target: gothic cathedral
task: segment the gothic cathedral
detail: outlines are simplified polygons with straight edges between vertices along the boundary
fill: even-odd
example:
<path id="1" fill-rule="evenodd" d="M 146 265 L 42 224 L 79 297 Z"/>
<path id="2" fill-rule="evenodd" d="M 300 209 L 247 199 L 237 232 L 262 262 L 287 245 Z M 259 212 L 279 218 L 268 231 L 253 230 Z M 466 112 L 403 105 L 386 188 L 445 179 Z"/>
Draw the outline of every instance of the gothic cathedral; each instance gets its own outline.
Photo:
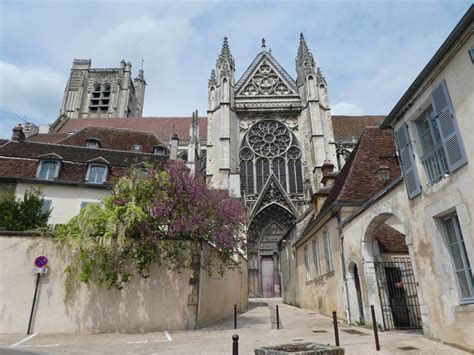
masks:
<path id="1" fill-rule="evenodd" d="M 208 84 L 208 123 L 206 177 L 211 187 L 228 189 L 235 195 L 243 194 L 249 215 L 248 233 L 249 297 L 280 297 L 277 244 L 306 209 L 313 193 L 318 191 L 322 175 L 322 166 L 326 161 L 336 165 L 336 151 L 330 113 L 326 80 L 317 66 L 302 34 L 296 58 L 296 82 L 268 51 L 263 39 L 260 51 L 239 80 L 234 79 L 235 65 L 226 37 Z"/>

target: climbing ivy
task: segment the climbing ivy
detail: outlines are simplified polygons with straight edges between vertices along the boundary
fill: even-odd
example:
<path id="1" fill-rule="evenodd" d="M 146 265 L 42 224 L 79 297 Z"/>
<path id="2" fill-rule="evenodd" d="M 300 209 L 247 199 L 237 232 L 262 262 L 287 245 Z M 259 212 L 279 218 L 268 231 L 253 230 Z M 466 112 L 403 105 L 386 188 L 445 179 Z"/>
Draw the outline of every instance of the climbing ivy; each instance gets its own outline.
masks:
<path id="1" fill-rule="evenodd" d="M 238 267 L 232 258 L 237 253 L 243 251 L 245 246 L 242 229 L 245 225 L 245 209 L 241 199 L 230 197 L 226 190 L 209 189 L 201 178 L 193 178 L 181 164 L 171 163 L 164 169 L 158 170 L 148 165 L 132 171 L 129 175 L 118 180 L 114 186 L 110 195 L 104 198 L 102 205 L 89 205 L 67 224 L 56 226 L 51 232 L 52 239 L 67 253 L 70 261 L 65 270 L 68 276 L 66 281 L 67 291 L 71 288 L 73 282 L 93 283 L 110 288 L 121 289 L 135 275 L 147 279 L 150 275 L 151 264 L 157 264 L 178 272 L 188 268 L 195 268 L 201 243 L 210 244 L 213 256 L 207 259 L 206 269 L 222 273 L 224 269 Z"/>

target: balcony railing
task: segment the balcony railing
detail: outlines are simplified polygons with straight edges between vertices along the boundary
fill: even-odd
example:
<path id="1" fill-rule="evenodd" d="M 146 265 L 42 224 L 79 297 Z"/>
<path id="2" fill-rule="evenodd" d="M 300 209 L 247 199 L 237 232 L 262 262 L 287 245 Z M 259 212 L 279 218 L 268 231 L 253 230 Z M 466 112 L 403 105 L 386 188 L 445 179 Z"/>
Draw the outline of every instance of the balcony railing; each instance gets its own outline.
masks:
<path id="1" fill-rule="evenodd" d="M 431 185 L 441 180 L 444 175 L 449 172 L 447 163 L 446 158 L 442 144 L 438 144 L 434 146 L 433 145 L 433 149 L 425 153 L 421 159 L 427 173 Z"/>

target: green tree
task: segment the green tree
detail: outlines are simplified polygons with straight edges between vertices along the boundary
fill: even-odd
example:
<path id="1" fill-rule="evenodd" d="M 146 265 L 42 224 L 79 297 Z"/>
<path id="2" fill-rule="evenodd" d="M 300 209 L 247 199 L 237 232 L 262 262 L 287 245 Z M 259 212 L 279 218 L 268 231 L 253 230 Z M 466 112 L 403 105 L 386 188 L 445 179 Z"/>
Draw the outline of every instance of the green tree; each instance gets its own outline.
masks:
<path id="1" fill-rule="evenodd" d="M 47 223 L 50 215 L 50 211 L 42 212 L 43 196 L 40 190 L 33 188 L 25 192 L 22 199 L 17 199 L 13 190 L 14 189 L 9 188 L 0 193 L 0 229 L 4 229 L 12 231 L 22 231 L 42 228 L 47 226 Z"/>
<path id="2" fill-rule="evenodd" d="M 207 258 L 205 267 L 208 271 L 222 273 L 225 269 L 239 267 L 231 257 L 245 249 L 245 239 L 242 229 L 245 225 L 245 207 L 241 199 L 230 197 L 228 191 L 209 189 L 202 179 L 191 177 L 186 169 L 179 164 L 171 163 L 164 169 L 159 170 L 147 169 L 139 169 L 117 181 L 110 195 L 104 197 L 102 206 L 92 205 L 86 207 L 66 225 L 58 225 L 53 231 L 53 239 L 69 256 L 71 261 L 65 270 L 68 275 L 66 282 L 66 298 L 74 280 L 86 283 L 93 283 L 120 290 L 134 274 L 144 278 L 150 277 L 150 266 L 155 263 L 178 272 L 184 269 L 195 268 L 201 242 L 211 246 L 212 257 Z"/>

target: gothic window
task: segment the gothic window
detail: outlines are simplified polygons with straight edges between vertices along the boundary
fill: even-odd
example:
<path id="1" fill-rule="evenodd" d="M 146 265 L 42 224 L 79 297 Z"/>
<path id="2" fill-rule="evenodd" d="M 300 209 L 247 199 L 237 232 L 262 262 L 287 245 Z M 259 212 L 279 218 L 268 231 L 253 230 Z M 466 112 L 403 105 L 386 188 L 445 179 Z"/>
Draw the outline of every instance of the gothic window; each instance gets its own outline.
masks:
<path id="1" fill-rule="evenodd" d="M 248 194 L 255 194 L 254 185 L 254 166 L 253 161 L 254 155 L 250 148 L 244 146 L 240 153 L 241 165 L 240 163 L 241 185 L 241 190 Z"/>
<path id="2" fill-rule="evenodd" d="M 251 127 L 243 141 L 240 153 L 240 164 L 241 190 L 248 194 L 259 193 L 265 184 L 271 171 L 282 185 L 283 189 L 290 193 L 299 194 L 303 193 L 303 186 L 301 164 L 301 153 L 298 143 L 289 128 L 281 122 L 274 120 L 264 119 L 259 121 Z"/>
<path id="3" fill-rule="evenodd" d="M 289 185 L 289 193 L 302 193 L 303 191 L 302 171 L 300 158 L 301 154 L 300 150 L 297 146 L 292 146 L 288 151 L 288 163 Z"/>
<path id="4" fill-rule="evenodd" d="M 269 175 L 269 160 L 264 158 L 258 158 L 256 162 L 256 174 L 257 188 L 257 192 L 261 191 Z"/>
<path id="5" fill-rule="evenodd" d="M 273 160 L 272 169 L 274 174 L 277 178 L 285 190 L 286 190 L 286 166 L 285 161 L 284 159 L 280 157 L 281 158 L 276 158 Z"/>

